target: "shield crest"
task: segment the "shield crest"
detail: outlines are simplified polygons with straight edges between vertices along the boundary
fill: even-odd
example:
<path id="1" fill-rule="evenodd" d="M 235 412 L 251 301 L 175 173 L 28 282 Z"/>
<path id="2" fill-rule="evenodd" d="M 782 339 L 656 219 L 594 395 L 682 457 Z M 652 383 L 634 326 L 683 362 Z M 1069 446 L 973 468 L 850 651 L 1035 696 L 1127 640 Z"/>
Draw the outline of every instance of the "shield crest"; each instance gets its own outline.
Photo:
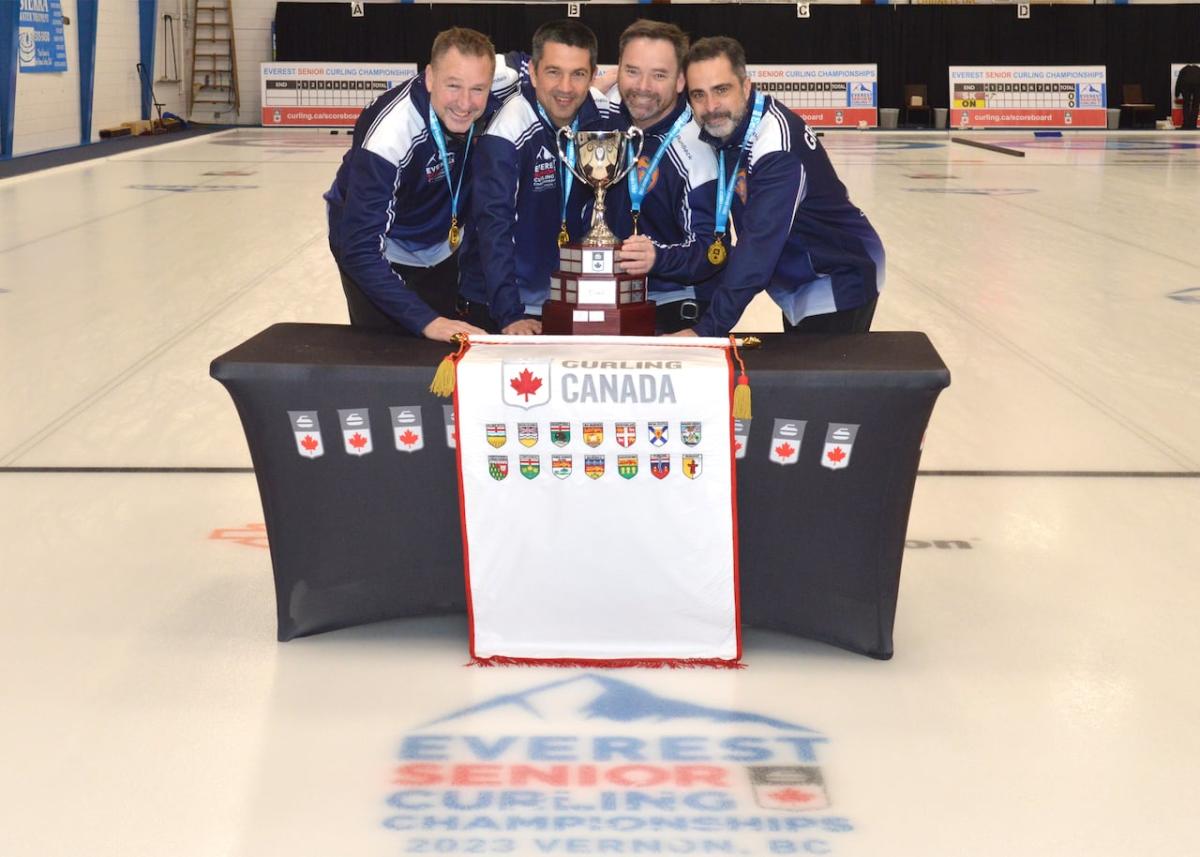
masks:
<path id="1" fill-rule="evenodd" d="M 521 475 L 528 479 L 534 479 L 540 474 L 540 456 L 536 455 L 521 455 L 519 462 L 519 467 Z"/>
<path id="2" fill-rule="evenodd" d="M 854 442 L 859 428 L 859 424 L 840 424 L 830 423 L 828 429 L 821 461 L 822 466 L 834 470 L 848 467 Z"/>
<path id="3" fill-rule="evenodd" d="M 651 454 L 650 459 L 651 474 L 658 479 L 664 479 L 670 472 L 670 454 Z"/>
<path id="4" fill-rule="evenodd" d="M 650 443 L 654 446 L 660 447 L 666 445 L 668 438 L 668 422 L 647 422 Z"/>
<path id="5" fill-rule="evenodd" d="M 764 808 L 791 811 L 809 811 L 828 809 L 829 801 L 821 770 L 818 766 L 773 766 L 767 767 L 749 766 L 749 772 L 757 803 Z"/>
<path id="6" fill-rule="evenodd" d="M 488 456 L 488 465 L 489 475 L 494 479 L 498 481 L 504 480 L 508 474 L 508 457 L 501 455 L 499 456 Z"/>
<path id="7" fill-rule="evenodd" d="M 552 457 L 552 471 L 555 477 L 560 479 L 564 479 L 570 476 L 573 470 L 573 455 L 556 455 Z"/>
<path id="8" fill-rule="evenodd" d="M 620 476 L 626 479 L 631 479 L 637 475 L 638 469 L 638 456 L 634 455 L 623 456 L 618 456 L 618 472 Z"/>
<path id="9" fill-rule="evenodd" d="M 490 423 L 486 425 L 487 442 L 495 448 L 500 448 L 506 444 L 506 424 L 503 423 L 495 424 Z"/>
<path id="10" fill-rule="evenodd" d="M 681 464 L 684 474 L 690 479 L 696 479 L 702 474 L 702 455 L 694 454 L 696 455 L 683 455 Z"/>
<path id="11" fill-rule="evenodd" d="M 681 432 L 681 439 L 685 445 L 693 447 L 699 444 L 701 439 L 701 422 L 681 422 L 680 426 Z"/>
<path id="12" fill-rule="evenodd" d="M 604 435 L 602 422 L 592 423 L 585 422 L 582 427 L 584 443 L 590 447 L 595 448 L 601 445 Z"/>
<path id="13" fill-rule="evenodd" d="M 627 448 L 632 446 L 636 441 L 636 423 L 630 422 L 615 423 L 615 437 L 619 446 Z"/>
<path id="14" fill-rule="evenodd" d="M 518 423 L 518 440 L 520 444 L 526 447 L 532 447 L 537 444 L 539 436 L 538 427 L 538 423 Z"/>
<path id="15" fill-rule="evenodd" d="M 559 447 L 564 447 L 569 444 L 571 435 L 570 422 L 552 422 L 550 425 L 550 439 L 552 444 Z"/>
<path id="16" fill-rule="evenodd" d="M 585 456 L 585 473 L 591 480 L 599 479 L 605 473 L 605 456 L 602 455 L 598 456 Z"/>
<path id="17" fill-rule="evenodd" d="M 502 367 L 502 399 L 505 404 L 528 410 L 535 407 L 547 404 L 550 400 L 550 361 L 521 361 L 519 362 L 503 362 Z"/>

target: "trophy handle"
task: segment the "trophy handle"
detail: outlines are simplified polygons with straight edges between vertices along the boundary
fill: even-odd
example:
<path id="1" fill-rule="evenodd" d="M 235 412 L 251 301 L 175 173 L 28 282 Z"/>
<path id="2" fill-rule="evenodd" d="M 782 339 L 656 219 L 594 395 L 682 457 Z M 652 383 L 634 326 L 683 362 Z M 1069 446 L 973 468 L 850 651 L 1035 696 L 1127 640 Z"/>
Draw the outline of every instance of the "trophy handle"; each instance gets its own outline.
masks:
<path id="1" fill-rule="evenodd" d="M 587 177 L 577 169 L 577 167 L 569 162 L 562 146 L 562 135 L 566 134 L 568 141 L 574 141 L 574 133 L 569 126 L 562 126 L 556 133 L 555 138 L 557 151 L 561 161 L 572 173 L 572 174 L 582 182 L 586 184 L 589 183 Z"/>
<path id="2" fill-rule="evenodd" d="M 644 135 L 641 129 L 635 126 L 631 126 L 624 134 L 627 145 L 636 136 L 638 140 L 637 151 L 631 159 L 628 155 L 628 146 L 622 148 L 622 157 L 625 162 L 623 167 L 612 181 L 614 185 L 620 182 L 636 164 L 641 154 L 644 147 Z"/>

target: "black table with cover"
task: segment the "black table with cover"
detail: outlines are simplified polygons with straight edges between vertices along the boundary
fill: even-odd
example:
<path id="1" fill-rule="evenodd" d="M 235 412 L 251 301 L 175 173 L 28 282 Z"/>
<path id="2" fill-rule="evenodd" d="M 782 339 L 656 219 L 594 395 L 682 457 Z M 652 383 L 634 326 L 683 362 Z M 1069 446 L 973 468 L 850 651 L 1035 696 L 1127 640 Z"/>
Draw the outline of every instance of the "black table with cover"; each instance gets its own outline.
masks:
<path id="1" fill-rule="evenodd" d="M 452 346 L 342 326 L 285 323 L 272 326 L 213 361 L 210 372 L 231 394 L 245 430 L 261 496 L 274 572 L 280 641 L 390 618 L 466 612 L 455 453 L 448 443 L 442 407 L 450 402 L 427 391 L 436 367 Z M 879 658 L 891 658 L 899 581 L 909 512 L 924 433 L 939 392 L 949 384 L 949 372 L 924 333 L 882 332 L 856 336 L 764 335 L 761 349 L 742 351 L 753 392 L 753 414 L 746 456 L 737 461 L 740 604 L 743 625 L 787 632 Z M 425 448 L 408 454 L 394 448 L 389 407 L 420 405 Z M 344 452 L 338 409 L 369 409 L 374 451 L 362 457 Z M 807 421 L 798 463 L 782 466 L 768 460 L 775 419 Z M 860 425 L 847 468 L 832 471 L 819 464 L 830 422 Z M 299 456 L 288 411 L 317 411 L 326 451 L 312 460 Z M 520 519 L 520 509 L 497 509 L 525 528 L 539 523 Z"/>

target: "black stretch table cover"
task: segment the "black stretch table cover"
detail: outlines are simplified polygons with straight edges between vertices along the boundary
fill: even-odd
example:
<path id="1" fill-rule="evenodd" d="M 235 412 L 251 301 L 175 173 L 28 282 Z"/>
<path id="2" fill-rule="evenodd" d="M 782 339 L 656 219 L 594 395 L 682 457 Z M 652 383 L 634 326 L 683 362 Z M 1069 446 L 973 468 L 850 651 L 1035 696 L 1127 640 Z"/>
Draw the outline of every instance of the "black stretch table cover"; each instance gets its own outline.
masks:
<path id="1" fill-rule="evenodd" d="M 245 429 L 263 503 L 275 580 L 280 640 L 396 617 L 465 612 L 466 606 L 455 458 L 446 441 L 441 399 L 427 392 L 436 366 L 451 346 L 340 325 L 276 324 L 213 361 L 210 372 L 231 394 Z M 924 333 L 887 332 L 843 337 L 764 335 L 761 349 L 743 352 L 753 392 L 753 416 L 746 458 L 737 461 L 738 483 L 741 615 L 745 625 L 788 632 L 880 658 L 890 658 L 903 547 L 923 435 L 938 393 L 949 384 L 949 372 Z M 390 433 L 389 406 L 421 405 L 426 448 L 414 453 L 398 453 Z M 344 453 L 337 409 L 369 407 L 374 451 L 362 457 Z M 784 467 L 768 461 L 774 419 L 807 420 L 798 463 Z M 818 464 L 829 422 L 860 424 L 848 468 L 833 471 Z M 318 411 L 326 452 L 318 459 L 300 457 L 287 411 Z M 495 510 L 518 519 L 521 510 Z"/>

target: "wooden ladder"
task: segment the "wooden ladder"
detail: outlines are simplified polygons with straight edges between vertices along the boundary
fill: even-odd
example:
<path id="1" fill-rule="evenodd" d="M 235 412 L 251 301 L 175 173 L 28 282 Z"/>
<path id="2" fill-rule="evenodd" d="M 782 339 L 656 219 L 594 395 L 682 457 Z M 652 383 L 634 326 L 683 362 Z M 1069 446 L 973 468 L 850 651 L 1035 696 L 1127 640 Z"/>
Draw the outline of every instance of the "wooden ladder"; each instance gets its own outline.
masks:
<path id="1" fill-rule="evenodd" d="M 211 111 L 217 115 L 232 109 L 235 115 L 240 111 L 240 103 L 234 35 L 232 0 L 195 0 L 192 33 L 191 80 L 188 110 L 189 118 L 196 107 L 204 111 Z"/>

